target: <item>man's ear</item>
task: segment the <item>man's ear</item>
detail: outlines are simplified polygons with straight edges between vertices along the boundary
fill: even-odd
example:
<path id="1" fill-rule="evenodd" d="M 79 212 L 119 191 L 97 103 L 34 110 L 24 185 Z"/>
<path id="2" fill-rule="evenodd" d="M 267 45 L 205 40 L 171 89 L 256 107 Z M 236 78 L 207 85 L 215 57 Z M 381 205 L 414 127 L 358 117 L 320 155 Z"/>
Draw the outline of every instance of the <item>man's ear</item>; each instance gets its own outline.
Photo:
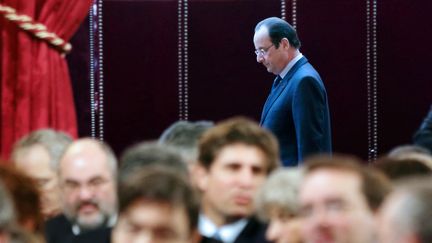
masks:
<path id="1" fill-rule="evenodd" d="M 281 42 L 280 42 L 282 46 L 286 49 L 289 49 L 291 46 L 288 39 L 286 38 L 282 38 Z"/>
<path id="2" fill-rule="evenodd" d="M 202 165 L 198 163 L 196 163 L 193 169 L 192 175 L 193 179 L 194 182 L 199 190 L 199 191 L 203 192 L 207 189 L 208 179 L 208 169 L 206 168 Z"/>

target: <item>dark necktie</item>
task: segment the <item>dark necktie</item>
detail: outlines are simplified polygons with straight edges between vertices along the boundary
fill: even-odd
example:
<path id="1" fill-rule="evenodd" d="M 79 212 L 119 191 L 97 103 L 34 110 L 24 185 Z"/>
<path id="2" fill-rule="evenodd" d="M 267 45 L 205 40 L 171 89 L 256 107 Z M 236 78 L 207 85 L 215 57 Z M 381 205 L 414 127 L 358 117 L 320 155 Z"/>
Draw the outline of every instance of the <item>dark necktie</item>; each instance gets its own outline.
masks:
<path id="1" fill-rule="evenodd" d="M 273 90 L 278 86 L 282 79 L 278 74 L 276 78 L 277 79 L 275 79 L 273 84 L 272 89 Z"/>

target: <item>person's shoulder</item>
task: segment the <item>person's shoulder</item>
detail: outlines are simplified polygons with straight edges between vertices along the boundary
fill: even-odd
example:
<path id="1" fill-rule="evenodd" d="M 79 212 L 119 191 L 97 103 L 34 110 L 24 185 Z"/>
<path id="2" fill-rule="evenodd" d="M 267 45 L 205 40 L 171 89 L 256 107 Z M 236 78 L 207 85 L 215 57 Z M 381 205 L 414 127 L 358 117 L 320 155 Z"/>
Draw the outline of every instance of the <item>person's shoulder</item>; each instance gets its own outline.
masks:
<path id="1" fill-rule="evenodd" d="M 48 243 L 63 243 L 68 242 L 71 237 L 73 237 L 72 226 L 68 219 L 62 214 L 61 214 L 50 219 L 45 222 L 45 235 L 47 242 Z"/>
<path id="2" fill-rule="evenodd" d="M 221 241 L 211 238 L 210 238 L 203 236 L 202 237 L 200 241 L 200 243 L 222 243 Z"/>
<path id="3" fill-rule="evenodd" d="M 60 214 L 51 218 L 46 221 L 47 224 L 54 224 L 58 223 L 57 224 L 61 223 L 62 224 L 66 223 L 70 224 L 68 220 L 64 214 Z"/>
<path id="4" fill-rule="evenodd" d="M 51 232 L 61 234 L 68 233 L 72 233 L 72 226 L 68 219 L 62 214 L 61 214 L 47 220 L 45 223 L 45 228 L 46 232 L 50 233 Z"/>
<path id="5" fill-rule="evenodd" d="M 265 235 L 267 228 L 267 224 L 261 222 L 257 219 L 255 217 L 250 217 L 246 226 L 240 234 L 235 241 L 235 243 L 264 243 L 268 242 L 265 237 Z"/>

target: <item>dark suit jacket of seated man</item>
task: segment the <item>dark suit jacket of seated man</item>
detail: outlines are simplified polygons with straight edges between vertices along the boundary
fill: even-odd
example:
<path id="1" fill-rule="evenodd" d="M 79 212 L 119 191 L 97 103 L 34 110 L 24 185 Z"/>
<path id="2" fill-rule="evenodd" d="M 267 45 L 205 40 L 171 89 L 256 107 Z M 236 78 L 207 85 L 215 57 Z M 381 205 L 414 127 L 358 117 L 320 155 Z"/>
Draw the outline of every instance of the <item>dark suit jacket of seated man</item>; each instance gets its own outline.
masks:
<path id="1" fill-rule="evenodd" d="M 276 135 L 280 146 L 281 156 L 284 166 L 295 166 L 301 163 L 306 156 L 319 153 L 331 153 L 331 130 L 329 109 L 326 91 L 320 76 L 304 56 L 299 52 L 300 42 L 294 28 L 285 21 L 275 17 L 264 20 L 257 24 L 254 37 L 254 44 L 256 49 L 257 61 L 266 67 L 267 71 L 277 75 L 272 88 L 263 109 L 260 124 L 271 131 Z"/>

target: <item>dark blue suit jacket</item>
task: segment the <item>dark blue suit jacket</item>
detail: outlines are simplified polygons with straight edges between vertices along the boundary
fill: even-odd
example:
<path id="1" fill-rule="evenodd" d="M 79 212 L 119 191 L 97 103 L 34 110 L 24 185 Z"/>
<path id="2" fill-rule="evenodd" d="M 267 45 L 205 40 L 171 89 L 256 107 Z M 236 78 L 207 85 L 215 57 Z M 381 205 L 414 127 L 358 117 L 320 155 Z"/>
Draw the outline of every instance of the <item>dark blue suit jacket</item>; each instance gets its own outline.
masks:
<path id="1" fill-rule="evenodd" d="M 417 132 L 415 133 L 414 138 L 414 144 L 421 146 L 428 149 L 432 154 L 432 105 L 429 112 L 430 113 L 428 113 Z"/>
<path id="2" fill-rule="evenodd" d="M 302 57 L 290 70 L 280 83 L 272 88 L 263 109 L 260 124 L 274 133 L 279 142 L 281 153 L 281 158 L 284 166 L 297 166 L 306 156 L 318 153 L 330 153 L 332 148 L 331 143 L 331 131 L 330 118 L 326 91 L 322 81 L 319 75 L 316 71 L 309 63 L 305 57 Z"/>

